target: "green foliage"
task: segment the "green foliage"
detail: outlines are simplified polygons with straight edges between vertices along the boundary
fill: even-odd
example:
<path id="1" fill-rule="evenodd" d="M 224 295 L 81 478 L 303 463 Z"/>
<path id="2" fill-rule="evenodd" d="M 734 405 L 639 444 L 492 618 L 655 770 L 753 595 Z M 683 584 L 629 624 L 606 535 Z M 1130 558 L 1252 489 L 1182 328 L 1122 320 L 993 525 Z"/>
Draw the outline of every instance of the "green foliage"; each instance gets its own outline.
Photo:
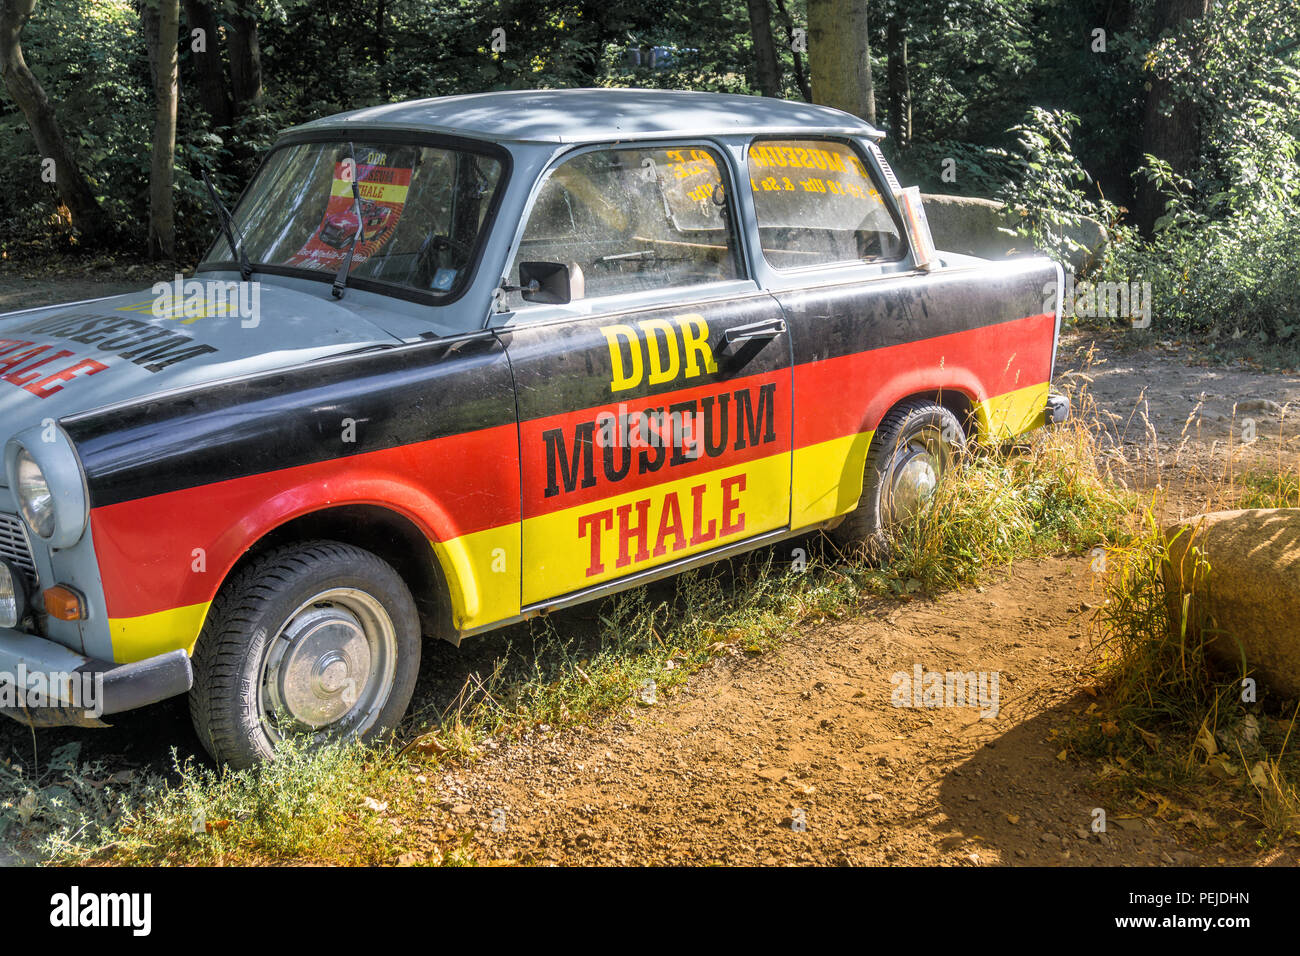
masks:
<path id="1" fill-rule="evenodd" d="M 1118 218 L 1118 210 L 1102 197 L 1094 198 L 1088 194 L 1094 183 L 1074 153 L 1070 136 L 1080 121 L 1074 114 L 1032 107 L 1024 122 L 1011 129 L 1018 139 L 1015 151 L 991 150 L 993 154 L 1004 159 L 1011 172 L 1001 185 L 997 197 L 1006 203 L 1012 220 L 1012 231 L 1027 238 L 1032 245 L 1065 264 L 1073 255 L 1088 252 L 1087 247 L 1078 241 L 1079 228 L 1085 216 L 1108 226 Z"/>
<path id="2" fill-rule="evenodd" d="M 1105 224 L 1112 238 L 1094 278 L 1152 282 L 1154 323 L 1162 333 L 1206 336 L 1222 348 L 1295 354 L 1300 342 L 1300 295 L 1290 278 L 1300 264 L 1296 222 L 1300 221 L 1300 23 L 1291 0 L 1220 0 L 1203 19 L 1153 39 L 1154 0 L 1120 4 L 1070 0 L 883 0 L 872 4 L 871 30 L 878 126 L 890 123 L 890 25 L 907 39 L 912 128 L 908 143 L 885 142 L 901 178 L 926 190 L 1001 198 L 1012 207 L 1007 228 L 1061 260 L 1076 251 L 1073 228 L 1084 214 Z M 411 98 L 492 90 L 584 86 L 634 86 L 756 93 L 754 43 L 745 0 L 700 4 L 655 0 L 628 7 L 573 0 L 390 0 L 351 4 L 272 0 L 256 4 L 265 95 L 258 107 L 241 110 L 230 128 L 217 128 L 201 108 L 188 22 L 182 23 L 180 115 L 176 159 L 177 216 L 182 259 L 194 260 L 216 231 L 198 177 L 205 169 L 233 202 L 279 129 L 337 111 Z M 134 0 L 40 0 L 23 36 L 27 58 L 48 92 L 93 190 L 124 236 L 141 245 L 148 211 L 148 168 L 154 105 L 146 49 Z M 40 164 L 25 119 L 0 95 L 0 159 L 11 187 L 0 193 L 0 256 L 36 256 L 74 241 L 52 187 L 40 181 Z M 1168 80 L 1176 97 L 1194 102 L 1200 119 L 1195 157 L 1174 176 L 1166 158 L 1139 155 L 1147 89 L 1154 78 Z M 770 0 L 771 23 L 786 97 L 799 98 L 791 33 L 807 26 L 807 0 Z M 1139 237 L 1123 218 L 1140 176 L 1158 182 L 1170 201 L 1153 237 Z M 671 50 L 668 68 L 635 65 L 629 51 Z M 237 13 L 235 0 L 214 0 L 223 34 Z M 209 42 L 223 68 L 230 69 L 224 35 Z"/>
<path id="3" fill-rule="evenodd" d="M 943 139 L 935 141 L 915 142 L 889 159 L 904 184 L 920 186 L 923 192 L 932 193 L 969 195 L 988 198 L 998 193 L 1013 174 L 1007 151 L 960 140 Z M 943 177 L 946 169 L 956 170 L 956 182 L 948 182 Z"/>
<path id="4" fill-rule="evenodd" d="M 888 570 L 896 582 L 914 582 L 918 590 L 937 591 L 968 585 L 978 580 L 989 569 L 1029 555 L 1086 550 L 1094 546 L 1121 543 L 1126 539 L 1124 524 L 1133 504 L 1131 497 L 1103 478 L 1096 466 L 1096 437 L 1093 429 L 1078 418 L 1064 426 L 1032 433 L 1026 445 L 1008 456 L 986 455 L 974 458 L 939 488 L 917 519 L 900 534 L 895 555 Z"/>
<path id="5" fill-rule="evenodd" d="M 151 864 L 162 862 L 200 864 L 267 858 L 305 862 L 326 859 L 361 863 L 390 862 L 403 847 L 378 804 L 392 801 L 407 781 L 393 757 L 358 746 L 333 745 L 310 751 L 299 741 L 288 741 L 279 748 L 276 762 L 245 771 L 217 770 L 175 757 L 171 775 L 122 771 L 110 774 L 100 763 L 80 761 L 80 743 L 62 745 L 36 774 L 24 773 L 19 764 L 0 764 L 0 831 L 9 846 L 20 846 L 35 859 L 64 863 L 84 862 L 110 856 Z M 372 795 L 388 793 L 382 802 Z"/>
<path id="6" fill-rule="evenodd" d="M 1145 156 L 1142 173 L 1158 186 L 1167 203 L 1149 242 L 1128 234 L 1115 247 L 1106 266 L 1107 275 L 1122 281 L 1151 281 L 1156 326 L 1167 333 L 1205 337 L 1228 353 L 1247 351 L 1293 362 L 1300 353 L 1300 290 L 1293 278 L 1300 270 L 1300 115 L 1295 106 L 1300 97 L 1300 25 L 1288 5 L 1230 0 L 1214 7 L 1203 25 L 1166 39 L 1151 52 L 1152 68 L 1162 70 L 1184 95 L 1196 98 L 1203 113 L 1204 145 L 1193 169 L 1180 176 L 1161 157 Z"/>
<path id="7" fill-rule="evenodd" d="M 95 193 L 115 220 L 132 216 L 147 196 L 152 95 L 148 82 L 148 67 L 143 40 L 139 40 L 135 12 L 129 0 L 68 0 L 62 4 L 41 3 L 22 35 L 25 57 L 57 108 L 59 118 Z M 0 194 L 0 249 L 9 250 L 25 239 L 69 241 L 67 222 L 56 212 L 54 188 L 41 180 L 41 159 L 24 118 L 6 98 L 0 100 L 0 166 L 6 170 L 5 189 Z"/>
<path id="8" fill-rule="evenodd" d="M 1164 791 L 1166 806 L 1170 800 L 1239 817 L 1243 808 L 1242 793 L 1252 793 L 1258 810 L 1245 812 L 1263 825 L 1267 841 L 1295 836 L 1300 830 L 1300 764 L 1292 744 L 1296 713 L 1290 702 L 1259 705 L 1242 701 L 1243 663 L 1231 667 L 1208 653 L 1209 643 L 1233 638 L 1212 626 L 1203 600 L 1211 564 L 1192 542 L 1184 559 L 1184 583 L 1182 592 L 1170 592 L 1167 575 L 1170 547 L 1152 510 L 1145 514 L 1144 530 L 1128 547 L 1112 551 L 1104 586 L 1106 596 L 1094 620 L 1104 696 L 1098 722 L 1080 721 L 1070 736 L 1080 752 L 1109 759 L 1101 774 L 1111 788 L 1158 802 L 1150 793 Z M 1255 474 L 1239 504 L 1266 507 L 1294 505 L 1295 474 L 1269 475 Z M 1211 818 L 1203 818 L 1198 826 L 1218 826 Z"/>

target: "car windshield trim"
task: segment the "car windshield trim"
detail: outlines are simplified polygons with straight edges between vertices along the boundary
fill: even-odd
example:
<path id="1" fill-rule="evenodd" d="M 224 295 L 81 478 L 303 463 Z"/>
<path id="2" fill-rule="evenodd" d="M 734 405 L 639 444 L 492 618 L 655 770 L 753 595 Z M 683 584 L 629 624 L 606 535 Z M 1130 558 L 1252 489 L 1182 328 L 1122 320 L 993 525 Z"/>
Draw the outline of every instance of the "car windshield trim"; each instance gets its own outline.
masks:
<path id="1" fill-rule="evenodd" d="M 513 172 L 513 154 L 501 145 L 480 139 L 383 127 L 330 126 L 289 132 L 276 141 L 263 157 L 230 212 L 236 222 L 249 199 L 251 186 L 263 175 L 274 156 L 282 150 L 305 144 L 346 144 L 350 136 L 359 142 L 398 146 L 411 146 L 462 152 L 489 158 L 499 163 L 499 172 L 489 205 L 477 233 L 461 279 L 447 292 L 424 290 L 397 282 L 365 276 L 349 275 L 348 288 L 380 294 L 422 304 L 445 306 L 459 301 L 476 282 L 483 264 L 484 254 Z M 309 280 L 333 285 L 334 272 L 249 259 L 256 273 Z M 205 259 L 196 268 L 196 273 L 239 272 L 240 263 L 233 259 Z M 213 248 L 225 244 L 214 239 Z"/>

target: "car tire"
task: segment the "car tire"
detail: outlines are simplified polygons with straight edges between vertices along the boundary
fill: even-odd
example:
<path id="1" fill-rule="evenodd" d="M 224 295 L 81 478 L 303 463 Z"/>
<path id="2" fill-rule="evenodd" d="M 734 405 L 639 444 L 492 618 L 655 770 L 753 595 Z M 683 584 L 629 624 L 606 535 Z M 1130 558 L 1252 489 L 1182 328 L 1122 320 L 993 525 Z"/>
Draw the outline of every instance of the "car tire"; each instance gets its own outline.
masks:
<path id="1" fill-rule="evenodd" d="M 950 410 L 931 401 L 912 399 L 900 403 L 886 414 L 875 431 L 865 462 L 862 496 L 856 508 L 830 532 L 832 539 L 845 548 L 860 549 L 873 559 L 884 559 L 890 554 L 893 534 L 899 524 L 907 519 L 966 450 L 966 436 L 961 424 Z"/>
<path id="2" fill-rule="evenodd" d="M 261 556 L 228 581 L 212 604 L 192 657 L 194 681 L 189 697 L 192 722 L 203 744 L 215 759 L 238 769 L 272 759 L 278 741 L 289 735 L 304 736 L 314 745 L 329 739 L 375 740 L 397 728 L 413 693 L 420 662 L 421 632 L 415 603 L 407 586 L 391 566 L 372 553 L 350 545 L 326 540 L 280 548 Z"/>

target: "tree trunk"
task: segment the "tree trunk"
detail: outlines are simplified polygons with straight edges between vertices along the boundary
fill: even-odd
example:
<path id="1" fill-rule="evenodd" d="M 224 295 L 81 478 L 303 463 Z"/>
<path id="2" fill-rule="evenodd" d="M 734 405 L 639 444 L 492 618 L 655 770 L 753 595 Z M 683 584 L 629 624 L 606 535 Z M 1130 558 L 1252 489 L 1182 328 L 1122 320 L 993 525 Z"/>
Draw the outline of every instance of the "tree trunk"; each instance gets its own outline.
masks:
<path id="1" fill-rule="evenodd" d="M 54 165 L 54 184 L 58 197 L 67 210 L 74 228 L 89 242 L 100 241 L 109 233 L 110 225 L 92 190 L 78 167 L 57 118 L 55 111 L 44 90 L 26 63 L 21 48 L 21 33 L 35 6 L 36 0 L 0 0 L 0 76 L 8 93 L 24 115 L 42 160 L 52 160 Z"/>
<path id="2" fill-rule="evenodd" d="M 875 123 L 875 100 L 870 58 L 868 26 L 868 3 L 864 0 L 808 0 L 808 34 L 813 102 L 849 112 L 870 122 Z"/>
<path id="3" fill-rule="evenodd" d="M 1200 142 L 1199 112 L 1194 101 L 1178 97 L 1171 81 L 1152 75 L 1147 93 L 1141 137 L 1141 153 L 1153 155 L 1168 162 L 1176 173 L 1186 174 L 1191 171 L 1199 152 Z M 1158 39 L 1162 33 L 1176 29 L 1185 22 L 1202 18 L 1208 12 L 1209 0 L 1157 0 L 1155 9 L 1154 36 Z M 1164 213 L 1164 199 L 1152 183 L 1142 180 L 1137 187 L 1135 201 L 1135 219 L 1142 232 L 1149 236 L 1156 220 Z"/>
<path id="4" fill-rule="evenodd" d="M 142 19 L 152 61 L 156 110 L 150 173 L 150 198 L 147 249 L 150 259 L 175 259 L 176 246 L 175 238 L 174 174 L 178 99 L 178 66 L 179 0 L 159 0 L 156 12 L 146 5 L 142 10 Z"/>
<path id="5" fill-rule="evenodd" d="M 388 17 L 386 0 L 377 0 L 375 23 L 375 58 L 378 67 L 381 93 L 386 99 L 390 94 L 390 85 L 387 67 L 388 55 L 387 22 Z"/>
<path id="6" fill-rule="evenodd" d="M 585 86 L 597 86 L 604 74 L 603 52 L 610 43 L 626 42 L 630 27 L 629 12 L 622 5 L 600 0 L 581 0 L 576 6 L 586 27 L 578 34 L 588 51 L 578 57 L 572 65 L 577 82 Z M 491 4 L 479 4 L 490 16 Z"/>
<path id="7" fill-rule="evenodd" d="M 755 58 L 757 84 L 763 96 L 779 97 L 781 90 L 781 75 L 772 34 L 768 0 L 747 0 L 753 46 Z"/>
<path id="8" fill-rule="evenodd" d="M 912 109 L 908 60 L 907 38 L 900 18 L 896 15 L 890 19 L 887 28 L 887 46 L 888 50 L 887 75 L 889 94 L 889 125 L 897 148 L 907 147 L 912 137 Z"/>
<path id="9" fill-rule="evenodd" d="M 803 66 L 803 58 L 799 48 L 795 43 L 795 38 L 793 22 L 784 0 L 775 0 L 777 10 L 786 34 L 792 52 L 793 66 L 796 83 L 805 102 L 812 102 L 812 94 L 810 85 Z"/>
<path id="10" fill-rule="evenodd" d="M 230 126 L 233 118 L 219 40 L 218 23 L 210 3 L 205 0 L 185 0 L 184 5 L 187 25 L 190 31 L 187 40 L 191 48 L 190 56 L 199 103 L 217 128 Z M 204 51 L 193 50 L 193 39 L 192 30 L 203 30 Z"/>
<path id="11" fill-rule="evenodd" d="M 227 31 L 228 49 L 230 60 L 231 81 L 236 116 L 243 115 L 252 106 L 260 105 L 263 93 L 260 54 L 255 5 L 251 0 L 237 0 L 238 12 L 232 17 Z"/>

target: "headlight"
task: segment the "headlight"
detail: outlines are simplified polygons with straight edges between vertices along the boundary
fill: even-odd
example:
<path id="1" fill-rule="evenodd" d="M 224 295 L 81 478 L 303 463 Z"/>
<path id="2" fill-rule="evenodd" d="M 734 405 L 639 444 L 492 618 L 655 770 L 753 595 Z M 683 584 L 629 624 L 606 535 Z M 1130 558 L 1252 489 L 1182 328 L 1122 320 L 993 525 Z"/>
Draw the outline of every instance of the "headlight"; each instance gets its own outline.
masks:
<path id="1" fill-rule="evenodd" d="M 46 423 L 23 430 L 8 441 L 4 451 L 5 471 L 13 497 L 26 524 L 48 547 L 55 549 L 71 548 L 84 536 L 89 516 L 89 497 L 79 460 L 68 437 L 61 429 Z"/>
<path id="2" fill-rule="evenodd" d="M 25 448 L 18 451 L 14 463 L 17 498 L 24 517 L 35 532 L 43 538 L 51 538 L 55 529 L 54 498 L 44 473 Z"/>
<path id="3" fill-rule="evenodd" d="M 26 615 L 27 603 L 26 584 L 20 571 L 7 561 L 0 561 L 0 627 L 12 628 L 17 626 Z"/>

